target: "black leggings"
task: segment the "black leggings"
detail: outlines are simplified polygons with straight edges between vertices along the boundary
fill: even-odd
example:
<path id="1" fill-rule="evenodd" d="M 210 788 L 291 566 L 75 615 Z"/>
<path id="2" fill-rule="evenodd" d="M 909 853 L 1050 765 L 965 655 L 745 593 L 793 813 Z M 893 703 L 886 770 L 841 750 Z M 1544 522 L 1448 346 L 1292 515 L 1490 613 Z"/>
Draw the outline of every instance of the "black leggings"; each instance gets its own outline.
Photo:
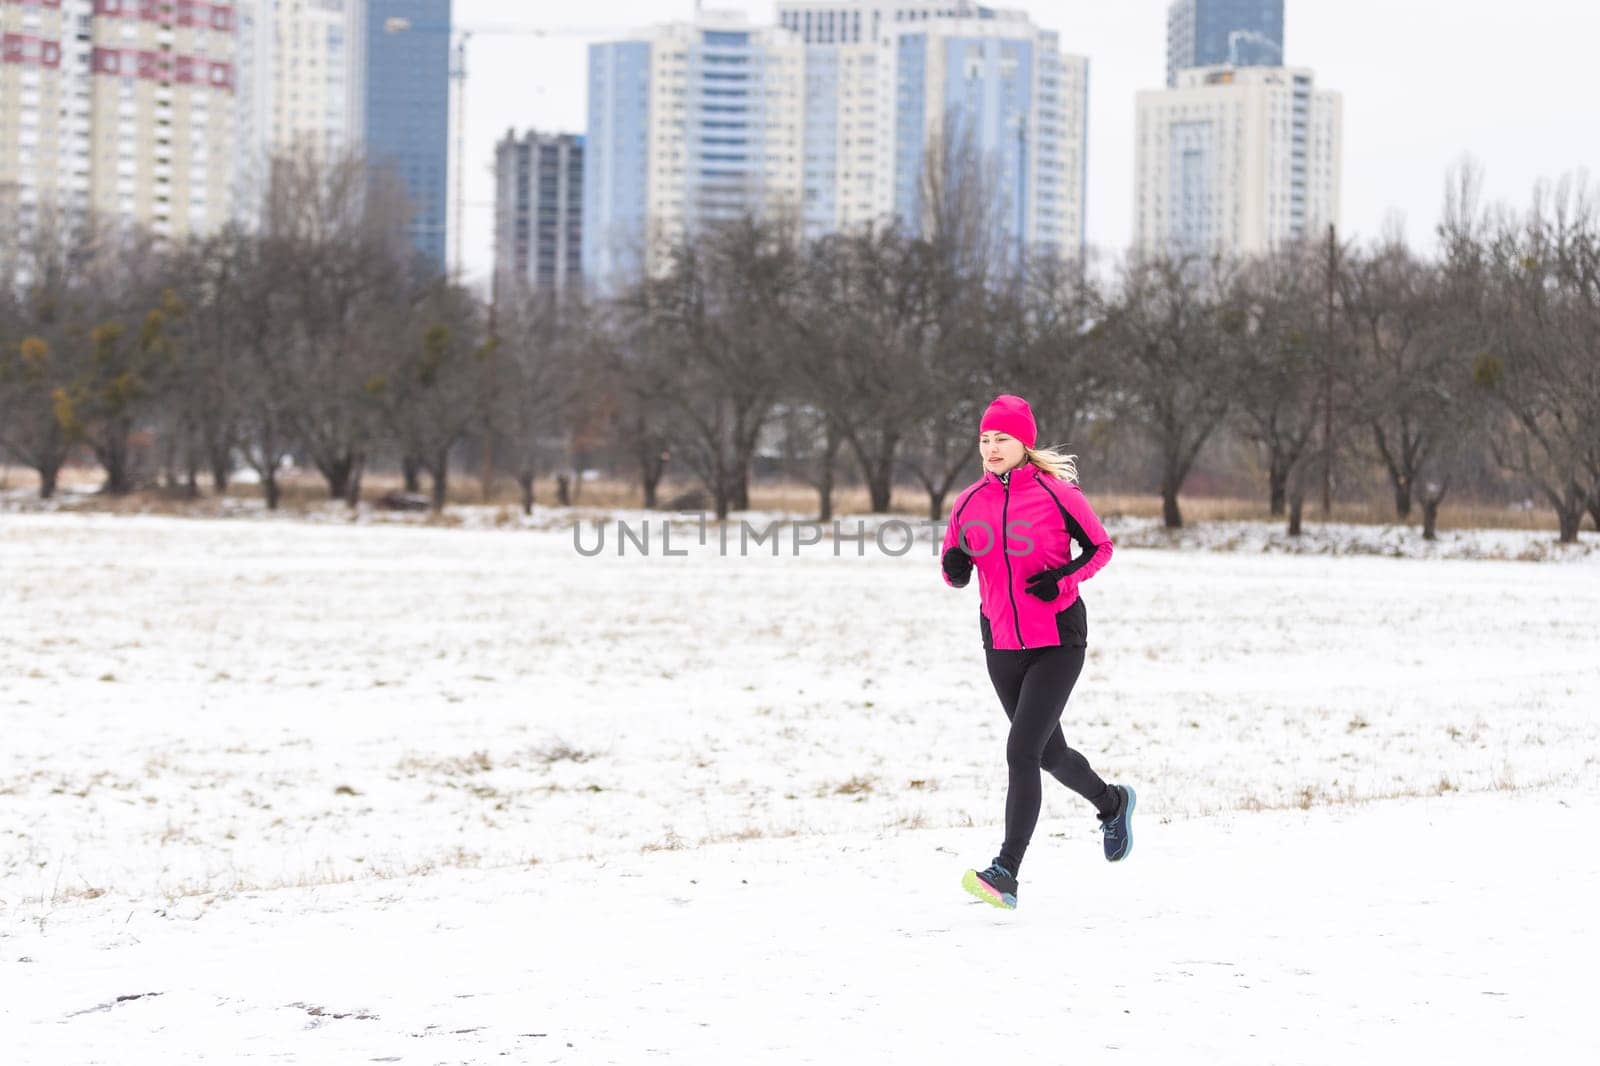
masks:
<path id="1" fill-rule="evenodd" d="M 1067 745 L 1059 723 L 1065 705 L 1084 664 L 1086 649 L 1078 646 L 1055 646 L 1024 650 L 986 650 L 988 671 L 1011 725 L 1006 749 L 1009 777 L 1005 814 L 1005 840 L 998 858 L 1015 875 L 1036 827 L 1041 807 L 1041 768 L 1104 811 L 1108 800 L 1107 784 L 1095 773 L 1084 756 Z"/>

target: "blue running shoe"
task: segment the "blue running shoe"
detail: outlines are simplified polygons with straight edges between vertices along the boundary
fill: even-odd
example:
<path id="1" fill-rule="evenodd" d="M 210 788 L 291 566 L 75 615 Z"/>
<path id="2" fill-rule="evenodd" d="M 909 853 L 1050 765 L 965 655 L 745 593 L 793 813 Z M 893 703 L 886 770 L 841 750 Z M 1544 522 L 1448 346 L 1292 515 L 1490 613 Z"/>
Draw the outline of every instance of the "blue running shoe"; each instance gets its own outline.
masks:
<path id="1" fill-rule="evenodd" d="M 1136 795 L 1133 788 L 1122 785 L 1112 785 L 1121 795 L 1121 802 L 1115 814 L 1101 819 L 1101 831 L 1103 835 L 1104 854 L 1107 861 L 1116 862 L 1125 859 L 1131 851 L 1133 844 L 1131 818 L 1136 802 Z"/>
<path id="2" fill-rule="evenodd" d="M 963 874 L 962 885 L 965 890 L 983 901 L 1004 909 L 1015 909 L 1017 905 L 1017 881 L 1012 873 L 997 861 L 983 871 L 968 870 Z"/>

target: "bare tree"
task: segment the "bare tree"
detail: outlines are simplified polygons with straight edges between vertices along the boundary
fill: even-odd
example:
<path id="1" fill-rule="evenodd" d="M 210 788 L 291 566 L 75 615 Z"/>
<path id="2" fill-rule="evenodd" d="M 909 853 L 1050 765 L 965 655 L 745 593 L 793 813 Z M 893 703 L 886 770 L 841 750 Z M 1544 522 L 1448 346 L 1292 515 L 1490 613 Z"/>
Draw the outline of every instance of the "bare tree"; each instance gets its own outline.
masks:
<path id="1" fill-rule="evenodd" d="M 278 155 L 272 162 L 264 231 L 276 258 L 292 261 L 295 269 L 283 277 L 282 301 L 287 313 L 279 356 L 283 369 L 278 384 L 285 390 L 297 440 L 326 480 L 331 497 L 357 502 L 362 471 L 380 430 L 380 415 L 366 383 L 382 370 L 386 333 L 395 315 L 405 313 L 416 261 L 403 229 L 411 210 L 399 186 L 382 172 L 370 175 L 361 157 L 348 153 L 329 160 L 305 149 Z"/>
<path id="2" fill-rule="evenodd" d="M 5 262 L 0 264 L 0 341 L 0 447 L 38 473 L 41 499 L 55 495 L 60 471 L 70 455 L 71 443 L 57 412 L 58 400 L 70 382 L 71 369 L 63 355 L 70 331 L 75 330 L 74 308 L 83 297 L 77 289 L 74 236 L 56 227 L 45 227 L 11 248 Z"/>
<path id="3" fill-rule="evenodd" d="M 227 321 L 228 341 L 219 348 L 233 401 L 235 441 L 238 452 L 260 480 L 267 509 L 276 511 L 281 501 L 280 473 L 297 446 L 291 408 L 295 394 L 281 353 L 299 340 L 294 317 L 297 300 L 292 278 L 299 268 L 294 242 L 269 236 L 235 243 L 225 253 L 233 260 L 226 273 L 215 278 L 215 315 Z"/>
<path id="4" fill-rule="evenodd" d="M 159 404 L 160 390 L 173 363 L 172 328 L 185 312 L 174 291 L 163 284 L 168 265 L 150 237 L 137 229 L 104 225 L 85 231 L 91 250 L 81 258 L 78 271 L 80 295 L 72 304 L 73 319 L 64 332 L 63 352 L 71 369 L 67 382 L 53 392 L 56 415 L 69 440 L 86 443 L 106 472 L 103 491 L 117 496 L 132 491 L 141 472 L 133 447 L 134 432 Z"/>
<path id="5" fill-rule="evenodd" d="M 748 470 L 762 429 L 776 403 L 782 378 L 778 365 L 785 341 L 784 324 L 793 318 L 780 306 L 793 292 L 799 260 L 792 223 L 746 217 L 687 236 L 668 252 L 669 267 L 663 275 L 642 280 L 628 304 L 648 325 L 648 342 L 672 362 L 664 398 L 681 431 L 679 452 L 712 497 L 718 518 L 748 504 Z"/>
<path id="6" fill-rule="evenodd" d="M 939 518 L 945 498 L 975 466 L 976 427 L 983 405 L 998 392 L 1027 394 L 1040 421 L 1041 445 L 1069 446 L 1092 417 L 1105 413 L 1103 360 L 1095 331 L 1098 296 L 1079 263 L 1045 251 L 996 270 L 985 287 L 974 292 L 956 289 L 945 296 L 955 307 L 940 309 L 933 360 L 925 374 L 935 397 L 928 414 L 917 423 L 906 463 L 929 494 L 931 517 Z"/>
<path id="7" fill-rule="evenodd" d="M 484 384 L 488 350 L 481 342 L 477 306 L 466 291 L 439 278 L 414 295 L 412 308 L 394 323 L 384 368 L 367 380 L 366 391 L 379 404 L 388 433 L 403 455 L 414 456 L 430 476 L 432 510 L 438 514 L 446 502 L 451 451 L 464 439 L 470 427 L 484 421 L 484 407 L 489 398 Z"/>
<path id="8" fill-rule="evenodd" d="M 1408 519 L 1420 473 L 1454 426 L 1449 407 L 1453 394 L 1441 386 L 1458 351 L 1441 314 L 1440 275 L 1406 248 L 1398 234 L 1390 234 L 1369 254 L 1352 256 L 1341 276 L 1341 306 L 1357 358 L 1356 383 L 1373 445 L 1392 486 L 1397 519 Z"/>
<path id="9" fill-rule="evenodd" d="M 551 293 L 523 293 L 513 298 L 500 314 L 494 350 L 499 383 L 491 410 L 497 437 L 503 442 L 520 490 L 524 512 L 531 513 L 536 478 L 554 451 L 568 413 L 578 398 L 577 350 L 571 339 L 586 317 L 582 304 Z"/>
<path id="10" fill-rule="evenodd" d="M 1540 184 L 1525 216 L 1481 216 L 1472 208 L 1473 183 L 1465 181 L 1464 203 L 1450 213 L 1443 232 L 1455 284 L 1475 292 L 1483 347 L 1473 362 L 1473 380 L 1492 397 L 1504 415 L 1503 431 L 1490 436 L 1490 446 L 1497 461 L 1520 476 L 1544 496 L 1556 512 L 1561 543 L 1575 542 L 1583 515 L 1592 507 L 1600 478 L 1600 398 L 1600 228 L 1593 191 L 1584 180 L 1564 179 L 1552 189 Z"/>
<path id="11" fill-rule="evenodd" d="M 261 306 L 271 295 L 252 287 L 260 280 L 259 245 L 251 234 L 231 225 L 184 248 L 174 273 L 181 297 L 189 308 L 187 327 L 188 343 L 181 352 L 180 378 L 173 395 L 184 433 L 193 435 L 190 444 L 208 466 L 215 491 L 225 492 L 232 474 L 234 453 L 240 442 L 240 407 L 245 395 L 241 371 L 250 352 L 251 336 L 263 325 L 264 310 Z"/>
<path id="12" fill-rule="evenodd" d="M 1114 339 L 1117 391 L 1125 412 L 1138 421 L 1157 450 L 1161 465 L 1160 489 L 1164 523 L 1170 529 L 1183 525 L 1177 497 L 1200 452 L 1229 412 L 1233 388 L 1226 348 L 1244 331 L 1245 317 L 1226 299 L 1231 287 L 1231 269 L 1225 263 L 1164 255 L 1125 263 L 1118 296 L 1108 311 L 1108 326 Z"/>
<path id="13" fill-rule="evenodd" d="M 674 428 L 665 398 L 672 387 L 673 364 L 652 332 L 648 317 L 638 313 L 639 307 L 623 305 L 604 313 L 589 308 L 584 318 L 588 325 L 576 324 L 572 332 L 589 338 L 587 346 L 603 354 L 596 365 L 603 370 L 603 390 L 614 399 L 613 433 L 625 442 L 625 452 L 633 459 L 646 509 L 659 506 L 659 489 L 676 445 Z M 568 382 L 579 380 L 575 374 L 566 375 Z M 570 396 L 563 401 L 563 406 L 573 406 Z"/>
<path id="14" fill-rule="evenodd" d="M 901 449 L 912 427 L 925 416 L 941 382 L 934 380 L 937 326 L 931 246 L 892 226 L 826 237 L 812 245 L 806 264 L 803 301 L 791 320 L 798 343 L 793 370 L 805 379 L 801 399 L 825 413 L 824 434 L 831 425 L 856 457 L 868 489 L 872 511 L 888 511 Z"/>
<path id="15" fill-rule="evenodd" d="M 1322 339 L 1319 249 L 1309 242 L 1288 243 L 1245 264 L 1237 280 L 1234 311 L 1244 319 L 1228 348 L 1237 387 L 1234 415 L 1239 432 L 1256 448 L 1266 466 L 1270 514 L 1280 516 L 1286 512 L 1291 474 L 1299 463 L 1310 460 L 1308 450 L 1323 421 L 1325 344 Z"/>

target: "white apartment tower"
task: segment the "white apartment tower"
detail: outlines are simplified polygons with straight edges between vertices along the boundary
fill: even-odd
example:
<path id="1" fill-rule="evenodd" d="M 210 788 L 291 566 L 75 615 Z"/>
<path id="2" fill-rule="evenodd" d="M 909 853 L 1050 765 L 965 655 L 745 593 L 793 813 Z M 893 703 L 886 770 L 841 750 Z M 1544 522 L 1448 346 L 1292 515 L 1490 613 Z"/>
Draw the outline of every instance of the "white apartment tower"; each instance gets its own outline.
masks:
<path id="1" fill-rule="evenodd" d="M 48 216 L 72 220 L 91 210 L 104 217 L 146 225 L 159 236 L 177 238 L 214 229 L 232 216 L 233 196 L 237 38 L 236 4 L 203 0 L 2 0 L 0 10 L 0 209 L 13 214 L 24 232 Z"/>
<path id="2" fill-rule="evenodd" d="M 1069 257 L 1081 254 L 1085 221 L 1088 61 L 1061 51 L 1056 33 L 1035 27 L 1024 12 L 958 0 L 912 3 L 885 0 L 792 0 L 778 3 L 778 21 L 806 42 L 805 227 L 813 235 L 896 217 L 916 232 L 925 219 L 920 178 L 930 145 L 950 131 L 969 138 L 987 170 L 998 219 L 1012 249 L 1048 249 Z"/>
<path id="3" fill-rule="evenodd" d="M 277 152 L 303 149 L 326 159 L 361 143 L 364 127 L 364 31 L 369 0 L 238 0 L 238 88 L 236 100 L 237 148 L 234 185 L 237 218 L 249 225 L 257 221 L 270 176 L 270 157 Z"/>
<path id="4" fill-rule="evenodd" d="M 1255 254 L 1339 223 L 1342 101 L 1338 92 L 1315 89 L 1313 73 L 1306 68 L 1209 66 L 1177 71 L 1175 88 L 1137 94 L 1135 247 L 1143 253 Z"/>
<path id="5" fill-rule="evenodd" d="M 270 77 L 272 97 L 269 143 L 274 150 L 304 145 L 327 157 L 360 143 L 364 128 L 364 91 L 362 50 L 367 0 L 270 0 L 274 13 L 269 62 L 262 64 L 262 73 Z"/>
<path id="6" fill-rule="evenodd" d="M 589 54 L 589 116 L 584 148 L 583 273 L 602 287 L 629 278 L 641 269 L 658 269 L 670 245 L 699 225 L 751 213 L 798 212 L 801 203 L 804 108 L 804 48 L 798 36 L 779 28 L 751 26 L 739 13 L 704 12 L 692 22 L 660 26 L 623 39 L 592 45 Z"/>

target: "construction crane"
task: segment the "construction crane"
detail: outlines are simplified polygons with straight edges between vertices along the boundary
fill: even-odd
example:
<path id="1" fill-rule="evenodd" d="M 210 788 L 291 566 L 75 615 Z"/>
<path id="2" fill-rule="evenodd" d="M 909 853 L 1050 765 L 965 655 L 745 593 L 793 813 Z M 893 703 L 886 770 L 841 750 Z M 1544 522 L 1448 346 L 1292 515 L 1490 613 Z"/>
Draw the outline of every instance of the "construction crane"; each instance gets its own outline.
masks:
<path id="1" fill-rule="evenodd" d="M 512 24 L 495 24 L 468 26 L 454 26 L 444 23 L 418 23 L 404 17 L 389 17 L 384 20 L 384 31 L 388 34 L 413 33 L 444 33 L 454 38 L 448 76 L 455 86 L 455 147 L 456 169 L 453 202 L 453 273 L 458 282 L 462 276 L 462 246 L 464 226 L 464 175 L 465 167 L 464 136 L 466 111 L 467 45 L 474 36 L 601 37 L 621 32 L 617 27 L 543 27 Z"/>
<path id="2" fill-rule="evenodd" d="M 384 20 L 384 31 L 389 34 L 409 33 L 442 33 L 454 37 L 449 73 L 456 90 L 455 139 L 456 174 L 453 201 L 453 276 L 458 284 L 463 280 L 464 190 L 467 45 L 474 36 L 601 37 L 619 33 L 617 27 L 568 27 L 554 28 L 507 24 L 462 26 L 434 23 L 415 23 L 405 17 L 391 17 Z M 485 435 L 482 484 L 485 503 L 491 498 L 493 475 L 493 432 L 489 429 Z M 492 384 L 495 363 L 492 345 L 484 368 Z M 495 306 L 491 297 L 490 310 L 490 334 L 494 333 Z"/>

